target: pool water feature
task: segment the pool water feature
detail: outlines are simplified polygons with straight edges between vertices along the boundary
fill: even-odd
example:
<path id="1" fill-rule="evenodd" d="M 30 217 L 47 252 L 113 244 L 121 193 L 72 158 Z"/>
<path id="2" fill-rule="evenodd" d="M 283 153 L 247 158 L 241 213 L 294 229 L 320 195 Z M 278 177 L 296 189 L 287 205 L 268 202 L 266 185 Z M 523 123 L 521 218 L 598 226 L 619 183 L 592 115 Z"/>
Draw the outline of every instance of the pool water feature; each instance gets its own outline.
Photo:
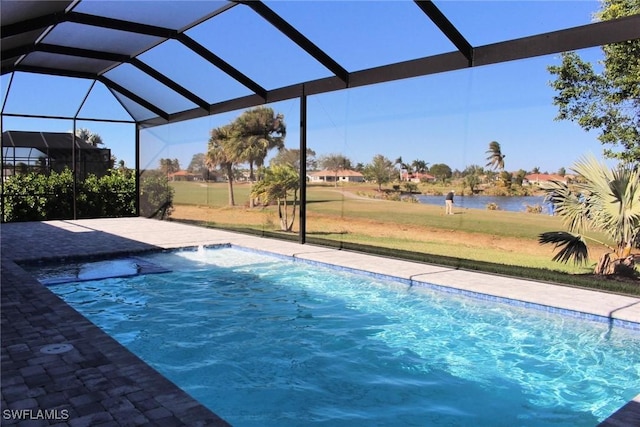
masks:
<path id="1" fill-rule="evenodd" d="M 66 263 L 62 265 L 50 265 L 46 267 L 40 267 L 26 266 L 27 269 L 38 271 L 39 280 L 42 284 L 49 285 L 54 285 L 71 282 L 88 281 L 110 278 L 119 278 L 146 274 L 165 273 L 170 271 L 162 267 L 149 262 L 142 258 L 136 257 L 126 257 L 128 258 L 106 260 L 89 262 L 76 262 Z"/>
<path id="2" fill-rule="evenodd" d="M 149 263 L 163 267 L 168 273 L 65 283 L 49 287 L 69 304 L 195 398 L 235 426 L 365 425 L 594 426 L 635 396 L 640 382 L 640 332 L 601 323 L 457 295 L 273 256 L 231 248 L 153 254 L 144 257 Z"/>

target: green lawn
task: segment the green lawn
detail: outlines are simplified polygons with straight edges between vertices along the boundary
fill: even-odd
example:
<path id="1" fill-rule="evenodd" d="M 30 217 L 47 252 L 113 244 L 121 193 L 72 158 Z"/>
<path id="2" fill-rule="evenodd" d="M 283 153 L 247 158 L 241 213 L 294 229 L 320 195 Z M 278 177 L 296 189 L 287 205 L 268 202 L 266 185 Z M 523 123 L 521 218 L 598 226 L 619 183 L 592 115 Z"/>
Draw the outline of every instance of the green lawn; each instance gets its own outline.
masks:
<path id="1" fill-rule="evenodd" d="M 426 225 L 431 227 L 502 236 L 535 239 L 540 232 L 561 227 L 559 218 L 541 215 L 501 211 L 458 209 L 456 215 L 450 216 L 443 215 L 444 207 L 416 203 L 398 202 L 382 202 L 377 200 L 353 199 L 345 198 L 335 191 L 311 187 L 308 195 L 309 211 L 339 216 L 346 215 L 352 217 L 385 221 L 392 219 L 397 223 L 409 226 L 414 225 Z"/>
<path id="2" fill-rule="evenodd" d="M 210 183 L 194 182 L 179 181 L 175 182 L 170 182 L 175 191 L 174 200 L 174 204 L 182 204 L 208 206 L 226 206 L 228 203 L 228 188 L 226 183 Z M 248 200 L 249 190 L 249 186 L 244 184 L 240 185 L 236 184 L 234 187 L 234 194 L 237 201 L 244 201 Z"/>
<path id="3" fill-rule="evenodd" d="M 529 214 L 521 212 L 511 212 L 496 210 L 460 209 L 456 215 L 450 216 L 443 215 L 443 207 L 415 203 L 378 201 L 380 200 L 347 197 L 342 194 L 340 187 L 309 186 L 307 194 L 307 208 L 308 212 L 344 217 L 359 218 L 386 222 L 391 220 L 396 223 L 408 226 L 414 225 L 457 230 L 467 232 L 537 240 L 537 236 L 542 232 L 563 229 L 561 218 L 538 214 Z M 180 204 L 219 207 L 228 207 L 228 193 L 227 184 L 222 183 L 208 184 L 188 182 L 172 182 L 175 191 L 174 204 Z M 235 184 L 234 191 L 236 205 L 242 206 L 248 202 L 250 188 L 249 184 Z M 353 185 L 343 190 L 355 193 L 359 188 Z M 604 240 L 604 236 L 594 233 L 594 237 Z"/>

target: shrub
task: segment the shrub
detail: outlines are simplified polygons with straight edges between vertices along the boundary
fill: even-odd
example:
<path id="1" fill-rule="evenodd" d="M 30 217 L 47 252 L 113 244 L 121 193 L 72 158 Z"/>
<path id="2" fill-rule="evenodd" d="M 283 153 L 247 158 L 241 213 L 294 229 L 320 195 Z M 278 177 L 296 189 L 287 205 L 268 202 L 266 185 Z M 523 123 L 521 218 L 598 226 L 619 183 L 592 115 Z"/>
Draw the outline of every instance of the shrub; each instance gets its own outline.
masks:
<path id="1" fill-rule="evenodd" d="M 400 194 L 396 193 L 384 193 L 382 199 L 392 201 L 400 201 L 401 199 L 401 198 Z"/>
<path id="2" fill-rule="evenodd" d="M 94 175 L 90 175 L 85 181 L 81 183 L 81 188 L 78 192 L 77 207 L 78 211 L 77 216 L 81 218 L 110 217 L 115 217 L 130 216 L 135 214 L 135 176 L 131 172 L 124 170 L 110 170 L 108 174 L 99 178 Z"/>
<path id="3" fill-rule="evenodd" d="M 72 172 L 68 169 L 58 173 L 54 171 L 47 175 L 34 172 L 15 175 L 7 179 L 4 184 L 3 199 L 4 203 L 3 222 L 26 221 L 37 221 L 57 219 L 69 219 L 74 217 L 74 205 L 76 209 L 76 216 L 81 218 L 112 217 L 130 216 L 135 214 L 135 177 L 131 172 L 111 170 L 109 174 L 99 178 L 94 175 L 90 175 L 83 181 L 76 182 L 75 188 L 76 199 L 74 204 L 74 179 Z"/>
<path id="4" fill-rule="evenodd" d="M 401 201 L 411 203 L 419 203 L 419 201 L 416 197 L 412 196 L 402 197 Z"/>
<path id="5" fill-rule="evenodd" d="M 3 195 L 4 207 L 3 222 L 22 221 L 38 221 L 50 219 L 64 219 L 73 217 L 73 174 L 67 169 L 60 173 L 54 172 L 48 175 L 39 174 L 35 172 L 11 176 L 5 181 Z"/>
<path id="6" fill-rule="evenodd" d="M 406 191 L 406 192 L 413 193 L 418 191 L 418 186 L 416 183 L 410 182 L 405 182 L 403 185 Z"/>
<path id="7" fill-rule="evenodd" d="M 165 219 L 169 217 L 173 209 L 173 203 L 174 189 L 170 186 L 166 175 L 158 171 L 145 171 L 140 180 L 140 215 L 151 218 Z"/>
<path id="8" fill-rule="evenodd" d="M 100 197 L 104 207 L 101 216 L 112 217 L 117 217 L 135 214 L 135 200 L 136 196 L 135 185 L 135 176 L 132 172 L 111 170 L 109 174 L 100 178 Z"/>

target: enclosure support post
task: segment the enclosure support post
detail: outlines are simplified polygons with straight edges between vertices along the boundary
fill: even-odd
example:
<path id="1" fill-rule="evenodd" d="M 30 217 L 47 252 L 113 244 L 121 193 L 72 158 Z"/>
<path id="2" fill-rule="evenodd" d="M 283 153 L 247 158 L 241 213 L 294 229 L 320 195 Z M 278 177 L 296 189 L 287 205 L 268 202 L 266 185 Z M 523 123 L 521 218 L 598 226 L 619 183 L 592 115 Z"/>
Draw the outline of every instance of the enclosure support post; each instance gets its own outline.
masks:
<path id="1" fill-rule="evenodd" d="M 140 125 L 136 122 L 135 129 L 135 216 L 140 216 Z"/>
<path id="2" fill-rule="evenodd" d="M 4 189 L 5 175 L 5 167 L 4 150 L 6 141 L 2 140 L 0 154 L 0 163 L 2 166 L 2 171 L 0 179 L 0 208 L 1 222 L 4 222 L 5 214 L 5 193 Z M 13 79 L 15 73 L 11 73 L 4 100 L 2 107 L 0 111 L 0 134 L 4 132 L 4 114 L 6 105 L 9 95 Z M 13 152 L 13 173 L 15 176 L 15 146 Z"/>
<path id="3" fill-rule="evenodd" d="M 306 169 L 307 141 L 306 137 L 307 127 L 307 98 L 304 84 L 302 84 L 302 92 L 300 98 L 300 151 L 299 155 L 300 159 L 300 169 L 299 173 L 300 191 L 299 226 L 299 242 L 303 245 L 306 241 Z"/>
<path id="4" fill-rule="evenodd" d="M 0 163 L 2 166 L 2 171 L 0 179 L 0 222 L 4 223 L 5 217 L 5 210 L 4 206 L 5 192 L 4 190 L 5 172 L 4 146 L 5 142 L 3 137 L 1 142 L 0 157 Z M 0 113 L 0 135 L 3 134 L 4 128 L 4 115 Z M 13 159 L 14 170 L 15 172 L 15 147 L 14 149 L 14 161 Z M 2 111 L 2 113 L 4 109 L 4 105 Z"/>
<path id="5" fill-rule="evenodd" d="M 72 169 L 73 173 L 73 219 L 76 220 L 77 218 L 77 202 L 76 204 L 77 196 L 77 175 L 76 156 L 75 158 L 76 150 L 77 119 L 91 92 L 97 80 L 94 80 L 88 89 L 75 114 L 73 118 L 73 125 L 72 148 L 72 159 L 73 165 Z M 83 176 L 83 180 L 86 179 L 86 167 L 85 165 Z"/>
<path id="6" fill-rule="evenodd" d="M 72 164 L 73 184 L 72 188 L 73 198 L 73 220 L 77 220 L 77 207 L 76 203 L 77 193 L 77 176 L 76 153 L 76 148 L 77 120 L 75 116 L 73 119 L 72 150 Z"/>

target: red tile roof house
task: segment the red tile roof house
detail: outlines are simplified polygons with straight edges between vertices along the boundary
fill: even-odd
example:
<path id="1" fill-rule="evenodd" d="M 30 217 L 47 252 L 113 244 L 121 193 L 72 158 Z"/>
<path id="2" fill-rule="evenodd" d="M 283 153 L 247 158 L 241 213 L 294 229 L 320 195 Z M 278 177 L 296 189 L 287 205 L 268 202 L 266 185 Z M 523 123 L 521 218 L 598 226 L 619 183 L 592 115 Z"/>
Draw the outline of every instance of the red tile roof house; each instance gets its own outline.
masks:
<path id="1" fill-rule="evenodd" d="M 427 173 L 411 173 L 403 172 L 401 176 L 402 176 L 402 181 L 415 182 L 415 183 L 424 182 L 434 182 L 438 179 L 436 177 Z"/>
<path id="2" fill-rule="evenodd" d="M 190 173 L 184 170 L 181 170 L 174 173 L 172 173 L 168 174 L 169 179 L 172 181 L 191 181 L 195 180 L 199 177 L 195 174 Z"/>
<path id="3" fill-rule="evenodd" d="M 523 184 L 527 183 L 530 185 L 539 185 L 546 182 L 555 181 L 561 182 L 567 184 L 571 178 L 571 177 L 567 175 L 563 176 L 556 174 L 530 174 L 525 176 Z"/>
<path id="4" fill-rule="evenodd" d="M 307 176 L 310 182 L 314 183 L 323 182 L 364 182 L 364 177 L 362 173 L 352 170 L 343 170 L 333 171 L 324 169 L 326 170 L 316 171 L 307 173 Z"/>

